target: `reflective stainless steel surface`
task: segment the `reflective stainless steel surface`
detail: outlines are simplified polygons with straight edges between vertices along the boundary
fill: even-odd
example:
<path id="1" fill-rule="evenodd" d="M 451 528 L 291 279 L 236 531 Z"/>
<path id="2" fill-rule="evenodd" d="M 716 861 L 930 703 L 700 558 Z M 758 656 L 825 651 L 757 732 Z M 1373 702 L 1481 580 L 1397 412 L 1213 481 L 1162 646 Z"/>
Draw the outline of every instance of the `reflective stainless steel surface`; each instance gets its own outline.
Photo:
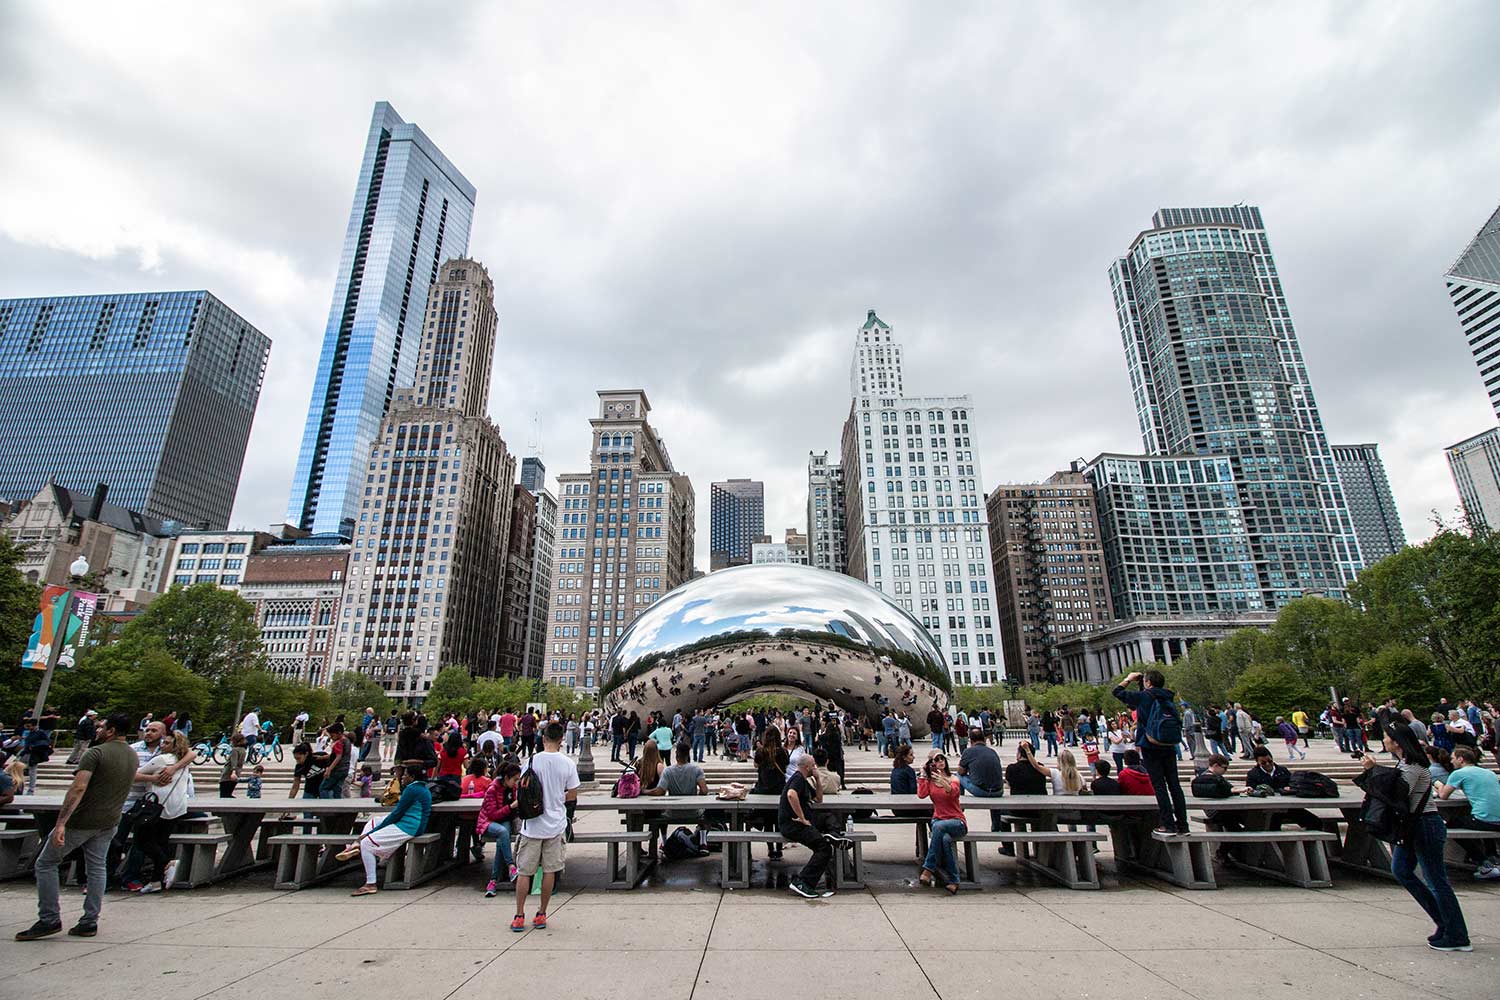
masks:
<path id="1" fill-rule="evenodd" d="M 953 687 L 940 649 L 919 622 L 884 594 L 848 576 L 804 566 L 765 564 L 722 570 L 688 583 L 668 593 L 629 627 L 606 661 L 601 692 L 604 706 L 647 713 L 716 706 L 751 691 L 802 694 L 875 718 L 886 707 L 907 713 L 915 736 L 926 733 L 925 715 L 933 706 L 946 707 Z"/>

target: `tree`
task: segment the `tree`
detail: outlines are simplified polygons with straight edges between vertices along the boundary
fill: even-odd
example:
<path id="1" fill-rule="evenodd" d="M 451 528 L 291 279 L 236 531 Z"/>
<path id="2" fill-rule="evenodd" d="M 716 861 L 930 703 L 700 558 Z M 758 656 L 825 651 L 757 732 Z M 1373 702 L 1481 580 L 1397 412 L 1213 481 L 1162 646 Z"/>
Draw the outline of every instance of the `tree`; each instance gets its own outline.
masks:
<path id="1" fill-rule="evenodd" d="M 5 535 L 0 534 L 0 669 L 18 670 L 40 607 L 41 588 L 29 582 L 18 568 L 26 552 Z M 25 710 L 32 707 L 40 680 L 41 671 L 24 671 L 19 679 L 6 684 L 0 694 L 0 719 L 15 722 Z"/>
<path id="2" fill-rule="evenodd" d="M 1384 641 L 1425 647 L 1455 693 L 1478 699 L 1500 697 L 1500 578 L 1500 533 L 1482 529 L 1466 534 L 1440 525 L 1438 533 L 1420 546 L 1410 546 L 1364 570 L 1350 588 L 1351 596 L 1364 610 L 1374 630 Z"/>
<path id="3" fill-rule="evenodd" d="M 1377 704 L 1394 697 L 1399 708 L 1413 708 L 1421 719 L 1427 714 L 1423 710 L 1451 693 L 1445 677 L 1437 668 L 1430 653 L 1424 647 L 1401 644 L 1391 644 L 1383 647 L 1360 664 L 1357 675 L 1362 696 Z"/>
<path id="4" fill-rule="evenodd" d="M 1222 640 L 1205 640 L 1194 645 L 1185 656 L 1162 668 L 1168 685 L 1180 699 L 1200 709 L 1213 704 L 1221 705 L 1228 700 L 1231 688 L 1256 660 L 1258 647 L 1263 637 L 1254 628 L 1243 628 L 1233 632 Z"/>
<path id="5" fill-rule="evenodd" d="M 463 714 L 470 710 L 474 680 L 465 666 L 455 665 L 441 668 L 424 697 L 423 708 L 429 718 L 436 718 L 450 712 Z"/>
<path id="6" fill-rule="evenodd" d="M 219 681 L 231 673 L 264 666 L 265 659 L 260 630 L 256 623 L 254 606 L 234 592 L 204 583 L 185 587 L 176 586 L 155 599 L 129 626 L 129 631 L 136 631 L 155 638 L 188 669 L 213 681 Z"/>
<path id="7" fill-rule="evenodd" d="M 362 711 L 367 707 L 373 708 L 379 718 L 389 713 L 393 703 L 382 687 L 368 676 L 357 671 L 346 670 L 334 673 L 328 686 L 328 694 L 333 708 L 348 715 Z"/>
<path id="8" fill-rule="evenodd" d="M 1307 685 L 1321 692 L 1330 687 L 1348 690 L 1357 665 L 1375 650 L 1368 623 L 1358 610 L 1343 601 L 1317 596 L 1306 596 L 1292 601 L 1282 607 L 1275 622 L 1258 643 L 1256 660 L 1262 662 L 1284 662 L 1295 669 Z"/>
<path id="9" fill-rule="evenodd" d="M 185 669 L 158 640 L 128 630 L 121 639 L 108 645 L 87 647 L 80 656 L 75 669 L 57 674 L 54 699 L 65 720 L 75 719 L 91 707 L 103 714 L 122 710 L 134 718 L 151 711 L 159 718 L 172 711 L 185 712 L 199 720 L 210 704 L 210 685 L 205 679 Z"/>
<path id="10" fill-rule="evenodd" d="M 1324 701 L 1318 690 L 1310 686 L 1299 671 L 1288 663 L 1256 663 L 1243 673 L 1229 693 L 1231 700 L 1240 703 L 1268 727 L 1276 716 L 1289 717 L 1298 707 L 1315 715 L 1314 709 Z"/>
<path id="11" fill-rule="evenodd" d="M 212 723 L 222 728 L 234 729 L 239 721 L 236 711 L 243 690 L 243 711 L 258 709 L 262 723 L 269 721 L 280 731 L 288 734 L 293 719 L 299 711 L 307 710 L 313 726 L 332 720 L 335 713 L 327 690 L 278 677 L 268 670 L 256 668 L 234 672 L 226 676 L 214 687 L 210 707 Z M 359 720 L 345 718 L 350 724 Z"/>

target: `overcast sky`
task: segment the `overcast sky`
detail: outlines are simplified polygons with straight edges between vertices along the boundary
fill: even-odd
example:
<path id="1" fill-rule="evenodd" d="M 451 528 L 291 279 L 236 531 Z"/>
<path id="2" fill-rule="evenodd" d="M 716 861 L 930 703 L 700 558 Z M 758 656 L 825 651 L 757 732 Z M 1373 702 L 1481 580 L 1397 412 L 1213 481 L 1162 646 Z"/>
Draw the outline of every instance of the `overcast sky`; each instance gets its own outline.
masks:
<path id="1" fill-rule="evenodd" d="M 697 488 L 699 562 L 707 568 L 708 483 L 735 475 L 765 479 L 768 531 L 804 525 L 807 451 L 837 450 L 855 331 L 873 306 L 905 342 L 908 392 L 974 395 L 983 485 L 1043 478 L 1075 457 L 1141 449 L 1106 272 L 1160 206 L 1248 203 L 1261 205 L 1327 431 L 1333 443 L 1379 442 L 1410 539 L 1427 537 L 1431 509 L 1450 515 L 1458 502 L 1441 449 L 1495 423 L 1441 277 L 1500 199 L 1500 3 L 1458 0 L 1434 9 L 1420 4 L 978 4 L 724 5 L 237 4 L 225 5 L 3 3 L 0 15 L 0 296 L 208 288 L 270 336 L 274 344 L 234 515 L 236 525 L 265 526 L 282 520 L 372 105 L 385 98 L 441 147 L 479 189 L 470 252 L 490 269 L 501 319 L 490 411 L 514 452 L 525 454 L 535 413 L 549 473 L 584 470 L 596 388 L 644 386 L 675 462 Z"/>

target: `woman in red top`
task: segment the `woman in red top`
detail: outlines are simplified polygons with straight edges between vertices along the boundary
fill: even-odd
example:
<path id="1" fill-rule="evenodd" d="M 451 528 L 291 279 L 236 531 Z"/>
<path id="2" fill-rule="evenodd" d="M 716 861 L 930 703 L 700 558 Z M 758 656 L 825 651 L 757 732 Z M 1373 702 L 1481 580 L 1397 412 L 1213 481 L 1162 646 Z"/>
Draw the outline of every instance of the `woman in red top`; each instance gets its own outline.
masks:
<path id="1" fill-rule="evenodd" d="M 467 757 L 467 752 L 463 744 L 462 736 L 455 728 L 450 731 L 439 750 L 438 777 L 447 776 L 458 778 L 463 775 L 464 763 Z"/>
<path id="2" fill-rule="evenodd" d="M 941 875 L 946 890 L 951 896 L 958 893 L 957 861 L 953 838 L 967 833 L 965 816 L 960 801 L 961 789 L 958 780 L 950 775 L 946 758 L 940 751 L 930 755 L 918 780 L 917 796 L 930 799 L 933 804 L 933 819 L 931 825 L 929 849 L 918 880 L 924 886 L 934 885 L 936 875 Z"/>
<path id="3" fill-rule="evenodd" d="M 460 785 L 461 797 L 466 798 L 476 798 L 484 796 L 491 782 L 487 774 L 487 759 L 483 756 L 470 758 L 467 774 L 463 778 Z"/>

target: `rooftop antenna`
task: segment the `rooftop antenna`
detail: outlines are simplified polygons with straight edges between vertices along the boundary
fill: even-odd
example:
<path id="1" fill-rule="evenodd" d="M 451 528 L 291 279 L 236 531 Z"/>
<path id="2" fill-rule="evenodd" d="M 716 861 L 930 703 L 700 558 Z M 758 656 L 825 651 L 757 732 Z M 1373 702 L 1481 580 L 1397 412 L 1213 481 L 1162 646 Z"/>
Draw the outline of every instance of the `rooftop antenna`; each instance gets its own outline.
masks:
<path id="1" fill-rule="evenodd" d="M 527 446 L 528 454 L 539 459 L 543 457 L 540 436 L 540 416 L 539 411 L 534 411 Z"/>

